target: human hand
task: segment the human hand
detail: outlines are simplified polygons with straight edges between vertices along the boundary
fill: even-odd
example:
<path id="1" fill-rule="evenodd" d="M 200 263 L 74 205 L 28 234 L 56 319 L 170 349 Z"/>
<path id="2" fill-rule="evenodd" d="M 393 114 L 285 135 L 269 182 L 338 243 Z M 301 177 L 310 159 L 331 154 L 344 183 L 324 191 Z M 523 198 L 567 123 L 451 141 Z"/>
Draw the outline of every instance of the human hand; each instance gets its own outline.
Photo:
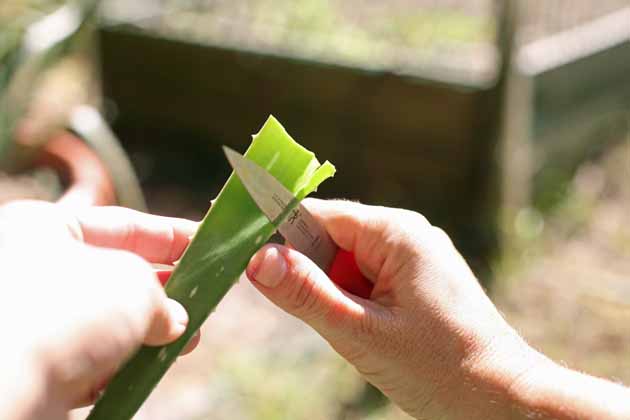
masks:
<path id="1" fill-rule="evenodd" d="M 122 208 L 110 207 L 86 209 L 74 214 L 55 204 L 39 202 L 16 202 L 0 207 L 0 255 L 3 273 L 0 313 L 5 339 L 0 352 L 0 363 L 4 378 L 0 383 L 0 417 L 14 419 L 63 419 L 70 408 L 90 403 L 116 369 L 140 344 L 161 345 L 177 339 L 185 330 L 188 320 L 185 309 L 177 302 L 167 298 L 149 263 L 171 264 L 180 258 L 197 227 L 196 223 L 187 220 L 154 216 Z M 189 344 L 185 352 L 192 350 L 198 341 L 198 335 Z"/>
<path id="2" fill-rule="evenodd" d="M 509 418 L 511 396 L 509 390 L 519 377 L 532 366 L 547 363 L 547 359 L 532 350 L 504 320 L 481 288 L 473 274 L 446 234 L 418 214 L 410 211 L 368 206 L 350 202 L 307 199 L 304 203 L 326 227 L 332 238 L 341 248 L 353 251 L 359 268 L 375 285 L 369 301 L 339 290 L 316 265 L 297 251 L 279 245 L 268 245 L 258 252 L 250 262 L 247 273 L 254 285 L 274 303 L 312 326 L 370 382 L 411 415 L 420 418 Z"/>

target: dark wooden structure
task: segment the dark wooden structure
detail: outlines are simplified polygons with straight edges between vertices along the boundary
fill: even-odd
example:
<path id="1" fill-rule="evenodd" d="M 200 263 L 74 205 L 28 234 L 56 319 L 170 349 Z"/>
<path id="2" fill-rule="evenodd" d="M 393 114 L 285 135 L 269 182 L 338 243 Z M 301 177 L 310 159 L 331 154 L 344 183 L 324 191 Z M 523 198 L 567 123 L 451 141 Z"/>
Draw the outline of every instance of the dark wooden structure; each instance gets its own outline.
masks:
<path id="1" fill-rule="evenodd" d="M 267 54 L 199 44 L 161 37 L 134 27 L 118 26 L 101 29 L 101 47 L 105 95 L 115 102 L 119 115 L 115 128 L 130 150 L 142 148 L 177 157 L 182 171 L 200 175 L 208 193 L 220 186 L 227 173 L 219 146 L 224 143 L 242 151 L 269 114 L 274 114 L 301 143 L 337 166 L 339 175 L 320 189 L 319 196 L 357 199 L 367 203 L 408 208 L 421 212 L 449 232 L 466 255 L 481 269 L 485 269 L 497 246 L 498 235 L 497 216 L 498 202 L 496 153 L 507 60 L 501 59 L 497 79 L 478 85 L 439 82 L 426 78 L 326 64 Z M 510 56 L 511 28 L 506 9 L 502 14 L 500 57 Z M 212 166 L 219 172 L 217 176 L 195 169 L 195 165 Z M 197 176 L 182 182 L 199 183 Z M 187 155 L 185 149 L 196 151 Z"/>

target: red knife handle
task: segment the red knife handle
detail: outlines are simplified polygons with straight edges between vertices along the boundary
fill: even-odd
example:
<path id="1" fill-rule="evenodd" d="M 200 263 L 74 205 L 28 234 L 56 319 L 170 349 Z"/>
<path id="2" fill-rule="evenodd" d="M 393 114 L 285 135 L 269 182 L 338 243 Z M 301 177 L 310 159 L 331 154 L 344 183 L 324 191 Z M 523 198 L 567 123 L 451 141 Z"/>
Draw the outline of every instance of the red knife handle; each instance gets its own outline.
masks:
<path id="1" fill-rule="evenodd" d="M 353 253 L 342 249 L 339 249 L 327 274 L 335 284 L 347 291 L 362 298 L 369 299 L 374 286 L 372 282 L 365 277 L 360 270 L 357 264 Z"/>
<path id="2" fill-rule="evenodd" d="M 169 279 L 173 271 L 174 270 L 164 270 L 161 269 L 157 270 L 153 270 L 162 286 L 165 286 Z"/>

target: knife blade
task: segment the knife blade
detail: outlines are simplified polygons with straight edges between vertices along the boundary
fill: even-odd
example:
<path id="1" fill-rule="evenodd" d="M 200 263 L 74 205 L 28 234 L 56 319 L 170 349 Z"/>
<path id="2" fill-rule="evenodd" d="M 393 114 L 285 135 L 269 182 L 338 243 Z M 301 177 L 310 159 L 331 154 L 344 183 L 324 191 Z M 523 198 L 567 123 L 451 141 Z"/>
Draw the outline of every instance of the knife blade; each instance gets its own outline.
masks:
<path id="1" fill-rule="evenodd" d="M 339 286 L 351 293 L 364 298 L 369 298 L 374 284 L 364 276 L 358 267 L 353 254 L 338 247 L 332 239 L 324 227 L 293 194 L 280 182 L 266 170 L 234 150 L 224 146 L 223 149 L 228 161 L 255 203 L 293 248 L 310 258 L 316 264 Z"/>

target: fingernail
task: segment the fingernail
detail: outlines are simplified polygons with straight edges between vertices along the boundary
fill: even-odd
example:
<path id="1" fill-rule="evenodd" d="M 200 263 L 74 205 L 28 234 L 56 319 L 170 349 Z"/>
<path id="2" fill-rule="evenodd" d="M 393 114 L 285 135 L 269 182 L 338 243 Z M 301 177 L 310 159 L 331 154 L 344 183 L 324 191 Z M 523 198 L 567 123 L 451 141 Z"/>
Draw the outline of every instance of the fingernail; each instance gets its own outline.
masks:
<path id="1" fill-rule="evenodd" d="M 286 262 L 284 258 L 277 247 L 273 246 L 267 246 L 254 255 L 249 265 L 250 269 L 249 272 L 255 281 L 267 287 L 272 288 L 278 286 L 283 279 L 287 271 Z"/>
<path id="2" fill-rule="evenodd" d="M 169 308 L 170 315 L 175 322 L 180 325 L 186 327 L 188 322 L 188 316 L 186 311 L 184 307 L 178 302 L 172 299 L 168 299 L 167 304 Z"/>

